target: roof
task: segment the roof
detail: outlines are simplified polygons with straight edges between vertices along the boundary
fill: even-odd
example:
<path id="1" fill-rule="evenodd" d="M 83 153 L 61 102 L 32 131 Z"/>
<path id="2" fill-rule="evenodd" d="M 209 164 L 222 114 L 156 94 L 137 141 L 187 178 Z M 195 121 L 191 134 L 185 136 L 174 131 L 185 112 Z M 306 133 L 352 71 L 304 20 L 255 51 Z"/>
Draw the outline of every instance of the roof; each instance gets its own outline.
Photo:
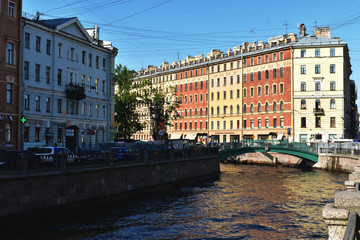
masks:
<path id="1" fill-rule="evenodd" d="M 39 20 L 38 22 L 51 28 L 56 28 L 56 27 L 72 20 L 76 18 L 77 17 L 72 17 L 70 18 L 59 18 L 55 19 Z"/>
<path id="2" fill-rule="evenodd" d="M 306 35 L 306 36 L 298 38 L 296 42 L 292 43 L 293 46 L 313 45 L 337 45 L 341 44 L 345 46 L 346 42 L 338 38 L 331 38 L 320 36 L 310 35 Z"/>

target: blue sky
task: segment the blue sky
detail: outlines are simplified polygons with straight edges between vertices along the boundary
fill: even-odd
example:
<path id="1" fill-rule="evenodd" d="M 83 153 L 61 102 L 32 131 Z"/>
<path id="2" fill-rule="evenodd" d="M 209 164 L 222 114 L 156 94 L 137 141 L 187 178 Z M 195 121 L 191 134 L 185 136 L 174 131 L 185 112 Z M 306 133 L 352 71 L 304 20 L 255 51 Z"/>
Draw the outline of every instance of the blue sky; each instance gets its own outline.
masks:
<path id="1" fill-rule="evenodd" d="M 23 12 L 35 15 L 39 10 L 42 19 L 77 16 L 86 29 L 96 25 L 100 25 L 100 38 L 112 42 L 119 50 L 115 63 L 125 65 L 131 69 L 138 70 L 149 65 L 159 65 L 166 61 L 170 62 L 185 58 L 190 55 L 194 56 L 201 54 L 207 55 L 211 49 L 218 49 L 225 51 L 244 42 L 265 41 L 270 37 L 286 34 L 286 31 L 298 34 L 297 23 L 305 23 L 308 33 L 313 33 L 314 26 L 323 27 L 328 26 L 332 28 L 332 37 L 339 37 L 347 42 L 349 47 L 353 73 L 351 77 L 360 87 L 360 2 L 356 0 L 327 0 L 277 1 L 209 0 L 70 0 L 23 0 Z"/>

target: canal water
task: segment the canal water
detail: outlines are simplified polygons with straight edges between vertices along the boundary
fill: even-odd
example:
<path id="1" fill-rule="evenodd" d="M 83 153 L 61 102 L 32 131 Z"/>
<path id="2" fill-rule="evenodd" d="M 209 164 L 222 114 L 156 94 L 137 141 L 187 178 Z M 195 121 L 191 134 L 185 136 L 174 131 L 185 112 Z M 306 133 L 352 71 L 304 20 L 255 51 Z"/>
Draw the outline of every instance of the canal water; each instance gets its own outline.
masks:
<path id="1" fill-rule="evenodd" d="M 322 210 L 325 204 L 333 201 L 335 192 L 345 189 L 343 184 L 348 178 L 348 174 L 314 170 L 308 171 L 290 168 L 252 165 L 243 165 L 221 164 L 221 177 L 208 181 L 195 183 L 159 192 L 139 196 L 135 198 L 98 205 L 76 211 L 44 215 L 40 219 L 17 223 L 2 229 L 2 239 L 92 239 L 230 239 L 327 239 L 327 227 L 322 218 Z"/>

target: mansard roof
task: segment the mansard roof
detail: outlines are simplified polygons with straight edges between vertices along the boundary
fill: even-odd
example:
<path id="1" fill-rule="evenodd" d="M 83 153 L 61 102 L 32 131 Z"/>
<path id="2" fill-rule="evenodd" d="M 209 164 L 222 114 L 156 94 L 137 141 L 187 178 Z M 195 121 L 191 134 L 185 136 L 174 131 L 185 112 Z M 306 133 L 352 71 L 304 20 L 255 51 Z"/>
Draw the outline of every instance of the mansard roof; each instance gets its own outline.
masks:
<path id="1" fill-rule="evenodd" d="M 70 18 L 61 18 L 53 19 L 39 20 L 38 22 L 42 24 L 55 29 L 56 27 L 72 20 L 76 18 L 77 17 L 72 17 Z"/>

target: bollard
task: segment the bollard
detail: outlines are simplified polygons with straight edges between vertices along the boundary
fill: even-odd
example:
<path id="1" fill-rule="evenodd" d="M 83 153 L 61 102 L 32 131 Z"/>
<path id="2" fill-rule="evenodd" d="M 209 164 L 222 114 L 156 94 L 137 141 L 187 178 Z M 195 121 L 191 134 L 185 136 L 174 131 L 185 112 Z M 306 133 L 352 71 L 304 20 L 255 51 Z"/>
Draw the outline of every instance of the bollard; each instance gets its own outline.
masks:
<path id="1" fill-rule="evenodd" d="M 26 173 L 28 169 L 28 157 L 23 153 L 19 153 L 17 157 L 17 167 L 21 172 Z"/>

